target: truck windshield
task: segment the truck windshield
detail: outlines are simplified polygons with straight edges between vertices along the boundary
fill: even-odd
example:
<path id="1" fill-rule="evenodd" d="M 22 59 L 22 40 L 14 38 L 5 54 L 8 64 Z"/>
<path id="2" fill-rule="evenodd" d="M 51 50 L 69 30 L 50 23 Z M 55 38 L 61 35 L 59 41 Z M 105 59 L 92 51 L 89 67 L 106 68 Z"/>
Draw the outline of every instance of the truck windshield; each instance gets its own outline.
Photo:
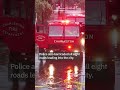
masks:
<path id="1" fill-rule="evenodd" d="M 81 23 L 85 24 L 85 18 L 83 17 L 67 17 L 68 20 L 75 22 L 83 22 Z"/>
<path id="2" fill-rule="evenodd" d="M 72 36 L 75 37 L 73 36 L 78 37 L 79 35 L 79 26 L 65 26 L 65 36 Z"/>
<path id="3" fill-rule="evenodd" d="M 68 17 L 67 19 L 73 22 L 75 22 L 76 21 L 74 17 Z"/>
<path id="4" fill-rule="evenodd" d="M 49 36 L 63 36 L 63 26 L 49 26 Z"/>

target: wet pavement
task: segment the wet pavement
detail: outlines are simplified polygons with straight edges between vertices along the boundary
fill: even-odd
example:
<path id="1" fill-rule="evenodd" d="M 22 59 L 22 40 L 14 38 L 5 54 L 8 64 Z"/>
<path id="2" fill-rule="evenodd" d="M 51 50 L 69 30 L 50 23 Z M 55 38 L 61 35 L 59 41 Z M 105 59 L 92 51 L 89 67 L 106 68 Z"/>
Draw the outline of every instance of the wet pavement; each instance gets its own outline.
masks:
<path id="1" fill-rule="evenodd" d="M 63 69 L 65 68 L 63 68 L 65 64 L 66 67 L 66 65 L 67 61 L 57 61 L 57 64 L 56 62 L 55 64 L 56 61 L 52 60 L 54 61 L 50 61 L 48 62 L 47 60 L 43 60 L 43 61 L 38 60 L 38 53 L 36 53 L 35 56 L 35 66 L 36 76 L 35 83 L 36 87 L 35 90 L 67 90 L 65 85 L 63 77 L 60 77 L 63 75 L 61 74 L 65 72 L 64 71 Z M 48 81 L 49 79 L 47 75 L 45 74 L 47 73 L 45 73 L 42 75 L 41 73 L 46 72 L 43 70 L 46 70 L 46 67 L 47 69 L 49 64 L 53 64 L 55 66 L 56 70 L 57 76 L 53 77 L 55 78 L 54 80 L 55 84 L 54 82 L 55 85 L 51 87 L 48 85 Z M 80 76 L 79 77 L 75 83 L 79 83 L 77 84 L 84 83 L 85 85 L 85 64 L 84 66 L 85 62 L 85 56 L 84 54 L 84 59 L 83 59 L 84 61 L 82 63 L 82 67 L 80 67 L 81 74 L 80 72 L 79 74 Z M 83 84 L 82 90 L 85 90 L 85 86 Z M 77 89 L 73 88 L 75 89 L 69 89 L 72 90 L 79 90 Z M 62 83 L 58 83 L 60 82 L 62 81 Z M 41 65 L 43 66 L 42 68 Z M 42 64 L 40 63 L 42 62 Z M 62 63 L 60 64 L 60 62 Z M 62 64 L 63 64 L 64 64 L 63 66 Z M 57 83 L 59 84 L 56 84 Z"/>

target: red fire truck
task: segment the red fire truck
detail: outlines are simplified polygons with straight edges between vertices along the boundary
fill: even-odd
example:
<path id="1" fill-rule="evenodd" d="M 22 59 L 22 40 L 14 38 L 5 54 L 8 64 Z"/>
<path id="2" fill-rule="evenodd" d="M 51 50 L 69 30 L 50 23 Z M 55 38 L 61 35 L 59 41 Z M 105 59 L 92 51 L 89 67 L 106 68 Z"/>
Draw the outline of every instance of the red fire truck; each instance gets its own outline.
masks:
<path id="1" fill-rule="evenodd" d="M 48 28 L 43 27 L 45 26 L 40 25 L 36 25 L 35 39 L 36 43 L 39 47 L 41 49 L 43 49 L 47 51 L 48 52 L 55 52 L 59 51 L 66 52 L 79 52 L 83 49 L 81 49 L 84 43 L 84 31 L 83 24 L 78 22 L 71 22 L 68 20 L 63 20 L 59 21 L 49 22 L 48 27 Z"/>

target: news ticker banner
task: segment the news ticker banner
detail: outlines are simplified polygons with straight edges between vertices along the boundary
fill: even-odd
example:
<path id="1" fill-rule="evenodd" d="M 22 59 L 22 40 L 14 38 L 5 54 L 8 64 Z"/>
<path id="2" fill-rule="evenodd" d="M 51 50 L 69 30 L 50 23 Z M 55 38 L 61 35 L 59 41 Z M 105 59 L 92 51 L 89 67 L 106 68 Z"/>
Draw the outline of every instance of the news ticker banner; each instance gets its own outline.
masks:
<path id="1" fill-rule="evenodd" d="M 83 58 L 83 53 L 81 52 L 65 52 L 67 53 L 63 52 L 42 52 L 44 53 L 39 53 L 38 58 L 40 60 L 81 60 L 79 59 Z"/>

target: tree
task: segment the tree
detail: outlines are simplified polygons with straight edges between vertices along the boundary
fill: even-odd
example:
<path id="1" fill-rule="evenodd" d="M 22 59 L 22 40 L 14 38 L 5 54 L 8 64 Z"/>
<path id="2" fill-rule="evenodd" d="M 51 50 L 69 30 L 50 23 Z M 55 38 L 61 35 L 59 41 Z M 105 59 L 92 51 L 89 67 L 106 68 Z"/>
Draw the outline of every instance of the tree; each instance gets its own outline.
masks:
<path id="1" fill-rule="evenodd" d="M 78 0 L 78 5 L 82 8 L 80 9 L 85 10 L 85 0 Z"/>
<path id="2" fill-rule="evenodd" d="M 35 11 L 37 18 L 38 23 L 42 22 L 43 25 L 48 19 L 49 19 L 51 14 L 52 14 L 52 6 L 47 2 L 49 1 L 41 0 L 35 0 Z"/>

